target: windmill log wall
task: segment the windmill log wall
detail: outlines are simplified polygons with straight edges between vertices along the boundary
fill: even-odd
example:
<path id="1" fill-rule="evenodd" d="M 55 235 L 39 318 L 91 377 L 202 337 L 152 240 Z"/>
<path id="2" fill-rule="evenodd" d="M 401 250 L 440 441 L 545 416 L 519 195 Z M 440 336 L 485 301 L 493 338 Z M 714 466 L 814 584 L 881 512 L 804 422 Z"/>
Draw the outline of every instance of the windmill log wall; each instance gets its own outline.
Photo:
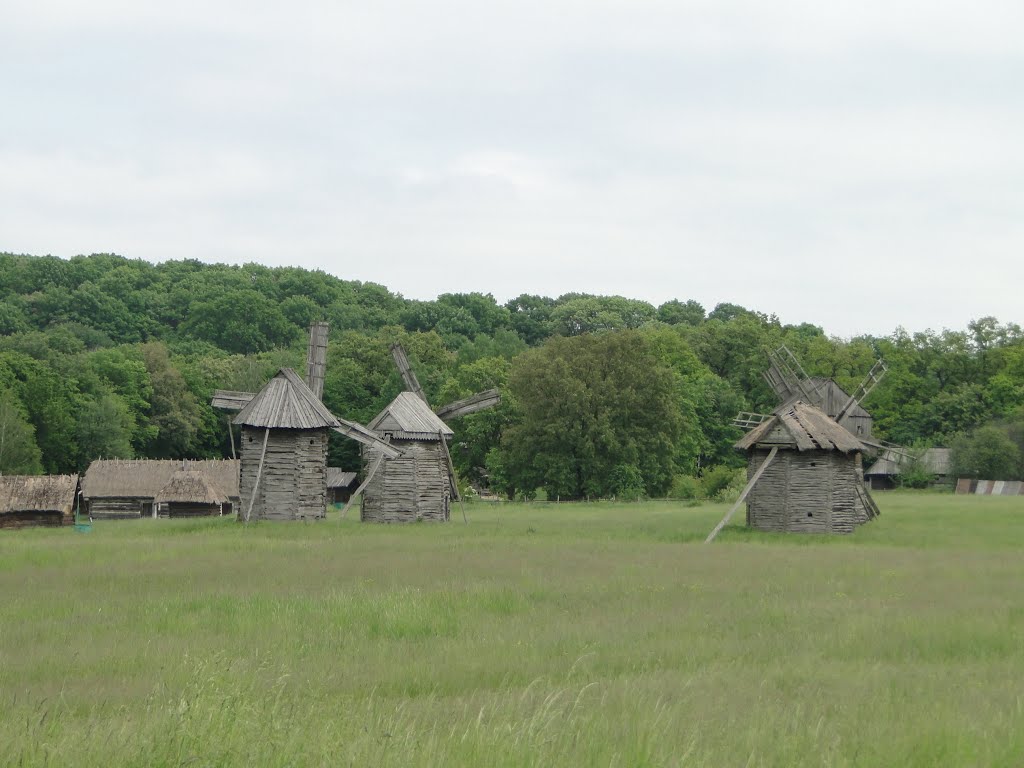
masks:
<path id="1" fill-rule="evenodd" d="M 446 460 L 438 440 L 411 441 L 394 439 L 394 445 L 404 453 L 401 457 L 383 461 L 371 481 L 363 491 L 361 511 L 361 521 L 366 522 L 395 523 L 426 521 L 448 521 L 450 517 L 450 503 L 451 491 Z M 380 453 L 368 446 L 364 451 L 364 466 L 372 468 Z"/>
<path id="2" fill-rule="evenodd" d="M 747 524 L 752 528 L 765 531 L 817 533 L 849 533 L 871 518 L 857 494 L 863 480 L 859 453 L 846 454 L 836 451 L 788 451 L 780 452 L 775 460 L 767 469 L 747 498 Z M 768 448 L 758 448 L 750 452 L 748 459 L 748 480 L 768 456 Z"/>
<path id="3" fill-rule="evenodd" d="M 326 509 L 327 430 L 270 429 L 261 474 L 259 468 L 266 429 L 244 426 L 241 437 L 241 462 L 239 520 L 245 519 L 258 475 L 259 483 L 249 520 L 299 520 L 324 518 Z"/>

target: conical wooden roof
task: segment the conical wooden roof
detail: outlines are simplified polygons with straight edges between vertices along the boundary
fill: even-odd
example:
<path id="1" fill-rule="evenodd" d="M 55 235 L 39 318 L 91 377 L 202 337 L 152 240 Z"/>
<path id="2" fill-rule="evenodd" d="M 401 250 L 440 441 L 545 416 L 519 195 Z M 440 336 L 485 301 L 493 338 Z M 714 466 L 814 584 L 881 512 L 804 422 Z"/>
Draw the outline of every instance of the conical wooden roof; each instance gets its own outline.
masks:
<path id="1" fill-rule="evenodd" d="M 379 433 L 390 433 L 394 438 L 417 440 L 438 440 L 438 432 L 448 439 L 455 434 L 429 407 L 419 396 L 410 392 L 402 392 L 379 414 L 368 424 L 369 428 Z"/>
<path id="2" fill-rule="evenodd" d="M 772 417 L 755 428 L 734 445 L 737 449 L 749 450 L 758 444 L 773 445 L 795 448 L 800 451 L 813 450 L 836 450 L 843 453 L 867 451 L 867 447 L 851 433 L 818 408 L 801 401 L 797 401 L 778 408 Z"/>
<path id="3" fill-rule="evenodd" d="M 255 427 L 297 429 L 314 429 L 339 427 L 340 423 L 314 394 L 302 379 L 291 368 L 281 368 L 277 374 L 255 395 L 233 420 L 234 424 Z"/>

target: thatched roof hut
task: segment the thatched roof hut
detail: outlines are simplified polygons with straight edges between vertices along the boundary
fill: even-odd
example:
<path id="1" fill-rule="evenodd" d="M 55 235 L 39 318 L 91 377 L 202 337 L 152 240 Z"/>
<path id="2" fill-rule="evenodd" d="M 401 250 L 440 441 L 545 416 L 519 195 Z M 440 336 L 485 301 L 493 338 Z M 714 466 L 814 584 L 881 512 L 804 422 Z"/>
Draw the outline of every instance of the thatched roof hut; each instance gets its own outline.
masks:
<path id="1" fill-rule="evenodd" d="M 169 485 L 177 472 L 200 473 L 224 500 L 225 505 L 236 503 L 239 497 L 239 460 L 132 460 L 111 459 L 92 461 L 82 480 L 82 494 L 91 515 L 96 518 L 115 519 L 134 519 L 157 516 L 157 497 L 163 493 L 163 502 L 179 501 L 188 503 L 193 495 L 189 492 L 179 499 L 171 499 Z"/>
<path id="2" fill-rule="evenodd" d="M 232 421 L 241 428 L 241 502 L 239 513 L 241 519 L 264 519 L 291 520 L 324 518 L 326 511 L 326 475 L 328 430 L 342 426 L 301 378 L 291 368 L 282 368 L 248 403 Z"/>
<path id="3" fill-rule="evenodd" d="M 752 528 L 769 531 L 847 533 L 877 515 L 877 509 L 863 487 L 861 456 L 868 448 L 851 433 L 831 419 L 820 408 L 798 401 L 777 409 L 772 417 L 748 433 L 735 446 L 748 453 L 748 479 L 752 479 L 775 448 L 776 454 L 747 496 L 747 523 Z"/>
<path id="4" fill-rule="evenodd" d="M 59 526 L 73 523 L 75 499 L 79 479 L 78 475 L 38 476 L 0 475 L 0 529 L 36 526 Z"/>
<path id="5" fill-rule="evenodd" d="M 399 394 L 368 426 L 386 440 L 396 445 L 402 452 L 401 456 L 382 463 L 364 489 L 361 516 L 362 521 L 383 522 L 410 522 L 420 520 L 449 521 L 453 480 L 449 468 L 447 443 L 455 433 L 429 407 L 424 400 L 411 391 Z M 376 466 L 380 453 L 372 446 L 367 446 L 362 453 L 366 467 Z"/>
<path id="6" fill-rule="evenodd" d="M 185 517 L 222 515 L 224 506 L 229 500 L 224 492 L 215 486 L 206 473 L 188 469 L 179 469 L 155 497 L 158 517 Z"/>

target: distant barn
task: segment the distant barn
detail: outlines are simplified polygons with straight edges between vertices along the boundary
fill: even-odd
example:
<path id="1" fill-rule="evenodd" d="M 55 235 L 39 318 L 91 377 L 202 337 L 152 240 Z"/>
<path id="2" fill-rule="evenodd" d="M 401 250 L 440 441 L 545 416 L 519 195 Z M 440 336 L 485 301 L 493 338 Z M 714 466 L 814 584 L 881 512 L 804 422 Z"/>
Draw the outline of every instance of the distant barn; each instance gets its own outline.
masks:
<path id="1" fill-rule="evenodd" d="M 349 500 L 357 485 L 357 472 L 347 472 L 337 467 L 327 467 L 327 500 L 329 504 L 344 504 Z"/>
<path id="2" fill-rule="evenodd" d="M 912 463 L 912 459 L 897 451 L 886 450 L 878 460 L 864 473 L 872 490 L 888 490 L 898 486 L 905 467 Z M 919 466 L 933 475 L 931 486 L 936 487 L 943 486 L 950 482 L 951 460 L 951 448 L 927 448 L 918 460 Z"/>
<path id="3" fill-rule="evenodd" d="M 89 514 L 95 519 L 132 519 L 173 516 L 176 512 L 193 516 L 202 509 L 208 515 L 232 514 L 239 502 L 239 462 L 234 460 L 134 460 L 111 459 L 92 461 L 82 480 L 82 496 Z M 207 487 L 209 491 L 197 491 L 199 485 Z M 218 503 L 211 503 L 214 496 Z"/>
<path id="4" fill-rule="evenodd" d="M 821 533 L 849 533 L 878 514 L 877 508 L 863 487 L 862 456 L 867 447 L 846 429 L 831 419 L 819 408 L 799 401 L 777 409 L 769 419 L 756 427 L 737 443 L 736 447 L 748 453 L 748 479 L 752 481 L 760 469 L 761 475 L 751 488 L 747 497 L 747 522 L 749 527 L 765 531 Z"/>
<path id="5" fill-rule="evenodd" d="M 54 526 L 69 525 L 74 522 L 74 508 L 79 479 L 77 475 L 43 476 L 12 476 L 0 476 L 0 529 L 10 529 L 37 526 Z"/>

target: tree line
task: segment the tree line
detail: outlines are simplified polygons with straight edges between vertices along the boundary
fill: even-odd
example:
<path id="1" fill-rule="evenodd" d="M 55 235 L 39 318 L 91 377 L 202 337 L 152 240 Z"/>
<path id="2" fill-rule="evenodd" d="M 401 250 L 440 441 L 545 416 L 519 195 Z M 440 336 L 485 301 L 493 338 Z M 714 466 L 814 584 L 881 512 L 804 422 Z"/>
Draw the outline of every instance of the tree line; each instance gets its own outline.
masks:
<path id="1" fill-rule="evenodd" d="M 723 302 L 709 311 L 693 300 L 673 300 L 657 306 L 631 298 L 570 294 L 554 298 L 525 294 L 502 304 L 486 293 L 450 293 L 429 302 L 405 299 L 387 288 L 299 268 L 176 261 L 154 264 L 103 253 L 66 259 L 0 253 L 0 473 L 81 472 L 94 457 L 227 457 L 231 450 L 225 415 L 208 406 L 214 388 L 256 391 L 281 365 L 303 370 L 308 326 L 318 319 L 331 323 L 324 401 L 335 413 L 365 424 L 402 389 L 387 348 L 393 340 L 404 343 L 431 403 L 447 402 L 488 387 L 501 387 L 504 402 L 496 409 L 466 417 L 457 424 L 452 454 L 461 477 L 504 494 L 530 496 L 539 489 L 561 498 L 665 494 L 686 479 L 743 463 L 730 446 L 741 434 L 729 421 L 739 410 L 768 411 L 777 404 L 763 377 L 767 351 L 787 344 L 810 374 L 831 377 L 850 392 L 878 357 L 885 357 L 890 373 L 866 401 L 880 437 L 906 445 L 953 445 L 963 475 L 1024 478 L 1024 335 L 1018 325 L 980 317 L 962 330 L 908 332 L 901 328 L 884 337 L 830 338 L 814 324 L 785 325 L 775 317 Z M 359 460 L 356 445 L 332 435 L 331 464 L 355 468 Z"/>

